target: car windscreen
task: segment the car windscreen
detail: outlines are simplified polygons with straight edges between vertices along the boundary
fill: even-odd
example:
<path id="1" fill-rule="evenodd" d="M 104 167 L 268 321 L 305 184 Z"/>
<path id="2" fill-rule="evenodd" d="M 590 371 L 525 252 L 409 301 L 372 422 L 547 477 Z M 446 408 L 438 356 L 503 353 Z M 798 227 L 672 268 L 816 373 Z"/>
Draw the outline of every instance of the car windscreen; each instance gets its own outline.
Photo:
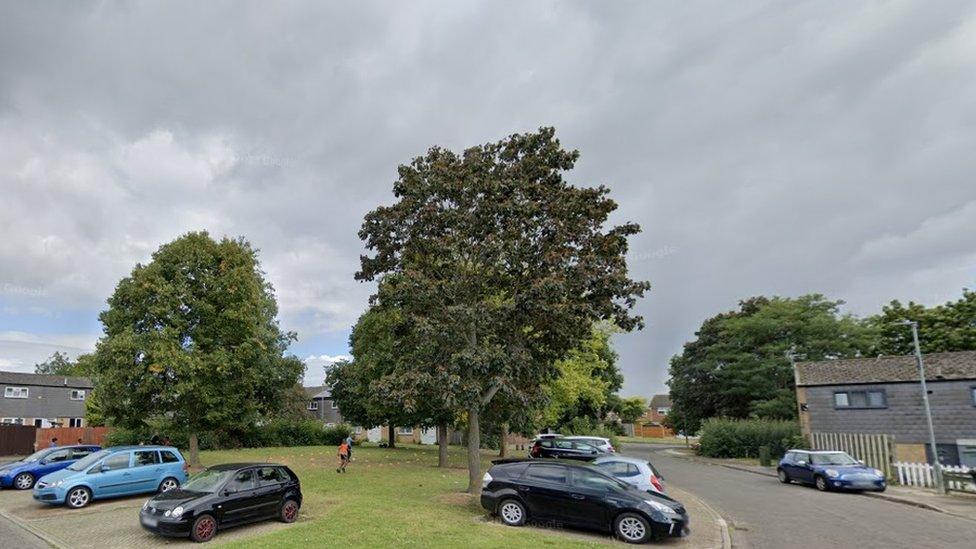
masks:
<path id="1" fill-rule="evenodd" d="M 236 471 L 232 470 L 221 470 L 207 469 L 191 477 L 182 487 L 183 490 L 208 493 L 214 493 L 223 485 L 225 481 L 233 475 Z"/>
<path id="2" fill-rule="evenodd" d="M 831 453 L 811 454 L 812 463 L 815 465 L 830 465 L 841 466 L 854 465 L 858 463 L 855 459 L 843 452 L 837 452 L 835 453 Z"/>
<path id="3" fill-rule="evenodd" d="M 91 454 L 84 458 L 77 461 L 68 467 L 69 470 L 77 471 L 81 471 L 93 465 L 97 462 L 111 453 L 109 450 L 102 450 Z"/>
<path id="4" fill-rule="evenodd" d="M 45 449 L 36 452 L 25 458 L 23 461 L 28 462 L 36 462 L 43 458 L 51 449 Z"/>

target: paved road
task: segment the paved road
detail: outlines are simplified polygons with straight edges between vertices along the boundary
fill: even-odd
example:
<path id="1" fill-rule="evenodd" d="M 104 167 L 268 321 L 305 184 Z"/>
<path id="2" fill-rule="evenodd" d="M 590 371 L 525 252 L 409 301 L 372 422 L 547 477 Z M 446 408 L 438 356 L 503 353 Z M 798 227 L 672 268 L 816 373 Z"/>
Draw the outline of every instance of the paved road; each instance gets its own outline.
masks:
<path id="1" fill-rule="evenodd" d="M 660 470 L 666 481 L 699 496 L 732 523 L 733 546 L 757 549 L 772 549 L 825 547 L 832 549 L 852 548 L 861 549 L 921 548 L 976 548 L 976 522 L 906 505 L 853 494 L 819 492 L 812 488 L 798 485 L 782 485 L 774 478 L 693 461 L 669 455 L 659 445 L 631 444 L 622 449 L 626 455 L 649 458 Z"/>
<path id="2" fill-rule="evenodd" d="M 0 545 L 7 548 L 28 549 L 48 549 L 48 545 L 38 538 L 27 532 L 0 515 Z"/>

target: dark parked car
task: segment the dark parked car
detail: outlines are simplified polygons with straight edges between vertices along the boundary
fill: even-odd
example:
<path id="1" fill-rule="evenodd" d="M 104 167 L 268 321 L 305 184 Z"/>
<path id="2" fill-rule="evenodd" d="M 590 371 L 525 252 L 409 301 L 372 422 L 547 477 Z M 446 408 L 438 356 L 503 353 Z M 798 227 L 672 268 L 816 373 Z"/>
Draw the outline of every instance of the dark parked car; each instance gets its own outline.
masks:
<path id="1" fill-rule="evenodd" d="M 211 467 L 195 475 L 180 488 L 161 493 L 147 501 L 140 512 L 140 522 L 145 529 L 164 536 L 189 537 L 198 543 L 211 540 L 219 529 L 275 518 L 288 523 L 296 521 L 302 501 L 299 479 L 292 470 L 283 465 L 263 463 L 249 464 L 227 464 Z"/>
<path id="2" fill-rule="evenodd" d="M 686 535 L 688 531 L 688 517 L 684 507 L 678 502 L 666 496 L 645 492 L 603 473 L 589 465 L 562 461 L 522 460 L 495 460 L 493 467 L 484 475 L 481 504 L 489 512 L 500 517 L 506 525 L 521 526 L 527 521 L 551 521 L 556 523 L 611 532 L 624 541 L 631 543 L 641 543 L 654 539 Z"/>
<path id="3" fill-rule="evenodd" d="M 546 438 L 534 440 L 529 453 L 529 458 L 562 458 L 584 460 L 591 460 L 605 453 L 598 448 L 588 443 L 582 441 L 563 438 Z"/>
<path id="4" fill-rule="evenodd" d="M 778 464 L 777 471 L 780 481 L 784 483 L 795 481 L 814 485 L 819 490 L 824 491 L 836 489 L 883 491 L 886 489 L 886 479 L 882 471 L 870 467 L 843 452 L 832 451 L 789 450 Z"/>

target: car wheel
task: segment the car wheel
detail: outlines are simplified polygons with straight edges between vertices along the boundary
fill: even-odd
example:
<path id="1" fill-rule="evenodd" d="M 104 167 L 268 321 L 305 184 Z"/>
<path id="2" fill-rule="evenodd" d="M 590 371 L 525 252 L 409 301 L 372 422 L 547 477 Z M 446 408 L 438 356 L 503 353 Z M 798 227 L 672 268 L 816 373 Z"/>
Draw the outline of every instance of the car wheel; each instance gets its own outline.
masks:
<path id="1" fill-rule="evenodd" d="M 169 477 L 161 482 L 158 488 L 158 492 L 160 493 L 179 488 L 179 482 L 175 478 Z"/>
<path id="2" fill-rule="evenodd" d="M 65 503 L 69 508 L 76 509 L 84 507 L 90 503 L 91 499 L 91 491 L 85 487 L 77 487 L 70 490 L 66 496 Z"/>
<path id="3" fill-rule="evenodd" d="M 207 514 L 203 514 L 196 518 L 191 528 L 191 539 L 195 542 L 206 542 L 211 540 L 215 536 L 217 529 L 217 523 L 214 517 Z"/>
<path id="4" fill-rule="evenodd" d="M 500 504 L 498 510 L 498 514 L 504 524 L 511 526 L 521 526 L 525 524 L 527 514 L 524 505 L 520 502 L 514 499 L 507 499 Z"/>
<path id="5" fill-rule="evenodd" d="M 289 523 L 295 522 L 298 516 L 299 506 L 297 502 L 293 499 L 285 500 L 280 509 L 279 518 L 282 522 Z"/>
<path id="6" fill-rule="evenodd" d="M 778 478 L 781 483 L 785 483 L 787 484 L 791 482 L 791 480 L 785 470 L 781 469 L 779 469 L 777 474 Z"/>
<path id="7" fill-rule="evenodd" d="M 614 531 L 617 537 L 628 543 L 639 544 L 644 543 L 650 540 L 652 535 L 649 522 L 643 517 L 635 513 L 623 513 L 614 521 Z"/>
<path id="8" fill-rule="evenodd" d="M 821 476 L 817 476 L 815 479 L 815 487 L 820 491 L 824 492 L 829 490 L 829 484 L 825 477 Z"/>
<path id="9" fill-rule="evenodd" d="M 35 480 L 33 475 L 25 472 L 20 474 L 16 476 L 13 482 L 14 487 L 19 490 L 26 490 L 32 488 L 34 484 Z"/>

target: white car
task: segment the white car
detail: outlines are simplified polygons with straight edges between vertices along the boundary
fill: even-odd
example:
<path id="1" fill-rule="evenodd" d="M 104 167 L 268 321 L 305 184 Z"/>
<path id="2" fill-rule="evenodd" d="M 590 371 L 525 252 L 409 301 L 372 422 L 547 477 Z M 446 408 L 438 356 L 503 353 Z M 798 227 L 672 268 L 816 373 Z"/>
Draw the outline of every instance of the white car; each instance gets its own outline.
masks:
<path id="1" fill-rule="evenodd" d="M 615 450 L 609 439 L 600 437 L 586 436 L 567 436 L 563 439 L 570 440 L 574 440 L 587 443 L 595 447 L 601 452 L 609 454 L 615 453 Z"/>
<path id="2" fill-rule="evenodd" d="M 605 455 L 597 458 L 591 462 L 593 466 L 618 479 L 633 485 L 640 490 L 660 494 L 665 494 L 663 479 L 651 463 L 646 460 L 618 455 Z"/>

